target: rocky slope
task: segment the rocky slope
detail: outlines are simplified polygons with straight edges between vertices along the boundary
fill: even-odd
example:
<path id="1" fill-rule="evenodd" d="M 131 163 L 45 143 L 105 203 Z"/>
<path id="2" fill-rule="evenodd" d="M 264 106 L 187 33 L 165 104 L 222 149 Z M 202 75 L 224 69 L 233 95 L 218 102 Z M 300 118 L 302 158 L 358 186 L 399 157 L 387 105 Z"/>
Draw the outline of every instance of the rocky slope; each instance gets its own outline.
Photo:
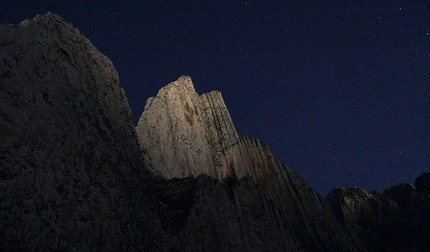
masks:
<path id="1" fill-rule="evenodd" d="M 195 92 L 191 79 L 185 76 L 161 89 L 155 97 L 148 99 L 138 125 L 134 128 L 128 103 L 112 63 L 93 46 L 77 29 L 57 15 L 50 13 L 16 25 L 0 24 L 0 251 L 367 251 L 384 251 L 388 248 L 423 252 L 428 244 L 430 217 L 430 181 L 428 173 L 418 177 L 414 186 L 406 184 L 387 189 L 383 194 L 352 188 L 334 190 L 326 200 L 321 199 L 303 178 L 273 157 L 268 147 L 259 140 L 238 136 L 219 91 L 199 95 Z M 400 230 L 396 236 L 388 230 Z"/>
<path id="2" fill-rule="evenodd" d="M 57 15 L 49 13 L 16 25 L 0 24 L 0 215 L 0 250 L 44 251 L 59 250 L 120 250 L 142 242 L 142 222 L 139 217 L 151 217 L 138 207 L 148 197 L 144 193 L 146 177 L 127 100 L 119 83 L 118 76 L 110 60 L 103 55 L 76 29 Z M 150 234 L 155 242 L 157 235 L 153 229 Z"/>
<path id="3" fill-rule="evenodd" d="M 387 189 L 382 194 L 377 192 L 367 192 L 361 189 L 354 187 L 333 190 L 327 197 L 326 202 L 329 207 L 344 224 L 352 229 L 357 231 L 368 249 L 371 251 L 428 251 L 430 245 L 430 173 L 424 173 L 415 180 L 415 186 L 408 184 L 400 184 Z"/>

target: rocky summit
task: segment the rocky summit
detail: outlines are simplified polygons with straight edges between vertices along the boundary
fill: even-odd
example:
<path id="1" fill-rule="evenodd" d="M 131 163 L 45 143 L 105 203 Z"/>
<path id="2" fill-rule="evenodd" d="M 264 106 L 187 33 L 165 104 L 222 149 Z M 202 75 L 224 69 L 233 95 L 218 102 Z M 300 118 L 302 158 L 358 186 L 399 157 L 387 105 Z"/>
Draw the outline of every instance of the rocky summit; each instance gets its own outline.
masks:
<path id="1" fill-rule="evenodd" d="M 302 177 L 276 159 L 264 143 L 256 139 L 239 137 L 219 90 L 197 95 L 190 77 L 184 76 L 160 89 L 157 95 L 148 99 L 137 126 L 133 125 L 131 112 L 117 73 L 110 60 L 101 53 L 71 24 L 55 14 L 48 13 L 24 21 L 17 25 L 0 23 L 0 250 L 5 251 L 426 251 L 430 246 L 430 175 L 426 172 L 416 179 L 415 184 L 401 184 L 387 189 L 382 193 L 365 191 L 355 187 L 334 189 L 325 199 L 321 198 Z"/>
<path id="2" fill-rule="evenodd" d="M 148 99 L 143 113 L 139 120 L 136 130 L 147 167 L 165 179 L 194 177 L 203 173 L 230 187 L 233 206 L 239 206 L 232 211 L 240 213 L 235 217 L 241 219 L 241 211 L 249 205 L 247 197 L 240 196 L 236 190 L 243 178 L 258 187 L 261 198 L 255 196 L 251 198 L 254 203 L 267 207 L 267 211 L 258 214 L 272 222 L 264 228 L 277 235 L 270 237 L 276 250 L 284 250 L 303 247 L 318 250 L 340 248 L 351 251 L 361 248 L 360 242 L 343 227 L 337 223 L 331 215 L 326 213 L 320 197 L 315 193 L 304 179 L 289 168 L 275 159 L 266 145 L 258 140 L 238 136 L 220 92 L 214 91 L 199 96 L 195 91 L 190 77 L 184 76 L 161 89 L 157 95 Z M 251 240 L 269 244 L 265 237 L 256 236 Z M 221 227 L 222 233 L 227 233 L 232 227 Z M 238 242 L 241 248 L 240 240 L 248 238 L 250 233 L 242 237 L 238 236 Z M 320 244 L 321 239 L 325 241 L 324 245 Z M 265 233 L 262 229 L 257 233 Z M 234 234 L 240 233 L 237 229 Z"/>

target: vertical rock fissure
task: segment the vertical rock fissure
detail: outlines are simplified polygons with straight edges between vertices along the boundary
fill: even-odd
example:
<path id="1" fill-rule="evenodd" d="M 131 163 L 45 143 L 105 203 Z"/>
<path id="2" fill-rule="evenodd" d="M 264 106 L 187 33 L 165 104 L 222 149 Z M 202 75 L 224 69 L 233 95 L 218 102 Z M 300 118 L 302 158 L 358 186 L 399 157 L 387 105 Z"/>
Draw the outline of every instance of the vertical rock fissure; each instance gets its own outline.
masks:
<path id="1" fill-rule="evenodd" d="M 239 197 L 245 197 L 244 194 L 236 195 L 234 191 L 239 189 L 231 185 L 232 181 L 239 181 L 243 178 L 247 178 L 249 191 L 257 186 L 258 193 L 253 194 L 252 198 L 264 218 L 258 221 L 267 221 L 273 224 L 272 228 L 296 241 L 297 248 L 301 246 L 311 248 L 321 244 L 321 232 L 329 232 L 325 237 L 335 237 L 320 201 L 312 189 L 303 178 L 295 174 L 292 170 L 275 159 L 266 145 L 259 140 L 246 137 L 239 138 L 229 113 L 219 91 L 208 92 L 199 96 L 195 91 L 190 77 L 184 76 L 160 90 L 154 101 L 159 97 L 171 101 L 172 105 L 167 109 L 154 102 L 147 104 L 136 128 L 142 151 L 152 158 L 152 167 L 165 178 L 207 175 L 223 183 L 226 195 L 231 201 L 242 202 Z M 171 152 L 163 153 L 170 156 L 168 168 L 169 172 L 160 163 L 159 154 L 151 149 L 158 149 L 157 144 L 163 146 L 170 146 L 162 142 L 154 144 L 153 140 L 156 136 L 162 141 L 167 137 L 155 127 L 147 127 L 156 124 L 165 117 L 176 122 L 175 131 L 168 134 L 176 134 L 182 137 L 178 140 L 173 141 L 173 145 L 182 138 L 188 141 L 176 143 L 183 148 L 190 146 L 203 152 L 197 154 L 193 151 L 183 152 L 177 149 L 168 147 Z M 187 97 L 196 97 L 194 108 L 201 113 L 194 113 Z M 324 231 L 318 230 L 312 225 L 316 222 L 320 222 L 327 227 Z M 267 226 L 257 222 L 255 227 L 259 232 Z M 268 237 L 262 237 L 260 241 L 265 246 L 269 246 Z M 219 203 L 222 208 L 229 208 L 230 204 Z M 215 201 L 219 201 L 224 198 L 219 195 Z M 331 240 L 326 243 L 337 243 Z M 285 244 L 276 242 L 271 244 Z M 278 210 L 284 214 L 279 215 Z M 226 241 L 227 237 L 222 240 Z"/>

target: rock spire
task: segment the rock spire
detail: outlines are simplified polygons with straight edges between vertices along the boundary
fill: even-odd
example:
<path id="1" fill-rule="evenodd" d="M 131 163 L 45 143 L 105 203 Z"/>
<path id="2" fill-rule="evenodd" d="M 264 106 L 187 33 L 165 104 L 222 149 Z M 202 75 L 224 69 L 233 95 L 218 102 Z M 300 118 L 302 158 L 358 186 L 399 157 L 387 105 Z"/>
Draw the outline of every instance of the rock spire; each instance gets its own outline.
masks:
<path id="1" fill-rule="evenodd" d="M 231 171 L 224 154 L 233 148 L 239 141 L 238 135 L 219 91 L 213 91 L 199 96 L 196 92 L 189 76 L 182 76 L 177 80 L 162 88 L 155 97 L 151 97 L 146 101 L 146 105 L 137 125 L 136 130 L 147 167 L 166 179 L 179 178 L 204 174 L 221 180 L 231 175 Z"/>
<path id="2" fill-rule="evenodd" d="M 325 240 L 325 246 L 332 247 L 341 247 L 348 251 L 353 251 L 364 247 L 357 239 L 350 235 L 349 231 L 337 223 L 331 214 L 327 214 L 320 198 L 303 178 L 274 158 L 267 146 L 259 140 L 238 136 L 220 92 L 214 91 L 199 96 L 195 91 L 190 77 L 182 76 L 176 81 L 162 88 L 156 96 L 148 99 L 136 129 L 144 159 L 147 166 L 155 173 L 166 179 L 176 178 L 195 177 L 204 174 L 228 184 L 246 177 L 260 187 L 268 201 L 273 202 L 276 210 L 282 213 L 276 225 L 285 227 L 284 232 L 292 237 L 296 237 L 303 248 L 317 248 L 324 249 L 318 241 Z"/>
<path id="3" fill-rule="evenodd" d="M 129 106 L 115 69 L 110 60 L 98 51 L 77 29 L 57 15 L 49 13 L 15 25 L 0 23 L 0 251 L 254 251 L 383 251 L 390 250 L 427 251 L 429 247 L 430 185 L 430 173 L 425 173 L 416 179 L 415 185 L 401 184 L 388 189 L 384 193 L 366 192 L 358 188 L 336 189 L 324 200 L 314 192 L 308 183 L 291 169 L 274 158 L 267 146 L 259 140 L 238 136 L 220 92 L 216 91 L 198 95 L 195 91 L 190 77 L 184 76 L 161 89 L 157 95 L 148 100 L 136 130 L 133 125 Z"/>

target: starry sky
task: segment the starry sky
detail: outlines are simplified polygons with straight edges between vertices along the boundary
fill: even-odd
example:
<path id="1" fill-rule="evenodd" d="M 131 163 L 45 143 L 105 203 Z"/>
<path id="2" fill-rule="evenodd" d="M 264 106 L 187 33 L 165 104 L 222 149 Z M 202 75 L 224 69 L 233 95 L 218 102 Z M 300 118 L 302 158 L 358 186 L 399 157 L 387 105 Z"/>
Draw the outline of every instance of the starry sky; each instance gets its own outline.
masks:
<path id="1" fill-rule="evenodd" d="M 216 89 L 221 91 L 239 134 L 260 139 L 268 145 L 275 156 L 305 178 L 317 192 L 324 196 L 334 187 L 358 186 L 364 189 L 381 191 L 388 186 L 411 181 L 423 172 L 430 172 L 430 4 L 429 0 L 386 1 L 382 0 L 340 1 L 252 1 L 167 0 L 149 1 L 90 1 L 70 0 L 52 1 L 0 0 L 0 22 L 16 24 L 27 18 L 50 11 L 58 14 L 73 24 L 103 53 L 111 59 L 119 73 L 120 79 L 129 101 L 136 124 L 148 97 L 156 95 L 159 89 L 183 75 L 191 75 L 198 94 Z"/>

